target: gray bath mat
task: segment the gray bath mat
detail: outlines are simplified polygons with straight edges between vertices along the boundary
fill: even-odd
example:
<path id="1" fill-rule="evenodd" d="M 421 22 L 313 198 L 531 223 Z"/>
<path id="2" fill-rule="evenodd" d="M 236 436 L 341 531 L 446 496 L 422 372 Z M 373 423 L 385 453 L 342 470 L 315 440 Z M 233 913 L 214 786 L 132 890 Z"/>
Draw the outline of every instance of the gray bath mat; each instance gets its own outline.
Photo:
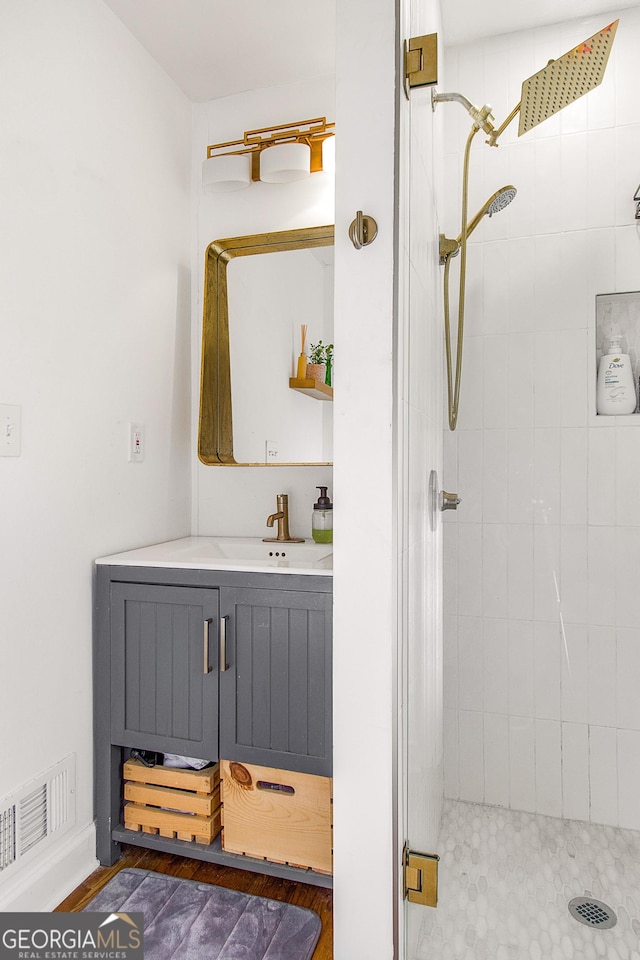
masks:
<path id="1" fill-rule="evenodd" d="M 144 960 L 310 960 L 321 931 L 320 917 L 311 910 L 274 900 L 254 896 L 217 886 L 134 868 L 126 868 L 116 874 L 85 908 L 83 912 L 142 912 L 144 916 Z"/>

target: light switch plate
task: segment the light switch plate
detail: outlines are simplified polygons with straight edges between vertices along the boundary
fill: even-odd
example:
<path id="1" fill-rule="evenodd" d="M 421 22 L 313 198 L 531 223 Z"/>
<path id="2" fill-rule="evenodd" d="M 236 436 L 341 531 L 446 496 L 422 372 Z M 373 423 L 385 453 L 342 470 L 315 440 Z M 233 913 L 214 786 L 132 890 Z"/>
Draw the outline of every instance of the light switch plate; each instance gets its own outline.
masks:
<path id="1" fill-rule="evenodd" d="M 0 404 L 0 457 L 17 457 L 21 456 L 21 405 Z"/>

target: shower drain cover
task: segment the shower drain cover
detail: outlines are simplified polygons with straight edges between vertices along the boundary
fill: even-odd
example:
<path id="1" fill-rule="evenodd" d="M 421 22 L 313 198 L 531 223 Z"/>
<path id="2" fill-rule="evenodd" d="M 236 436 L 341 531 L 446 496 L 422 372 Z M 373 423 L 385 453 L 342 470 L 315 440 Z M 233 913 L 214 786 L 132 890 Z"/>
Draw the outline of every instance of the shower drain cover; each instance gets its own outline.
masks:
<path id="1" fill-rule="evenodd" d="M 588 926 L 600 929 L 608 929 L 614 927 L 617 922 L 617 917 L 613 909 L 606 904 L 596 899 L 583 897 L 579 897 L 571 900 L 568 905 L 569 912 L 578 921 Z"/>

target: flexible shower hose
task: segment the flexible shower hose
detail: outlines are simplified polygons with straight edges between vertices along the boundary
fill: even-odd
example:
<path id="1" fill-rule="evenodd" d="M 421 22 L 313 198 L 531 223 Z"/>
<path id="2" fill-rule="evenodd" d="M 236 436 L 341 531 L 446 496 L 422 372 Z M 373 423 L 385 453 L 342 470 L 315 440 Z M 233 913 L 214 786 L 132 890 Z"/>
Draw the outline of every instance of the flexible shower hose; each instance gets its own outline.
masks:
<path id="1" fill-rule="evenodd" d="M 449 429 L 454 432 L 457 425 L 461 379 L 464 326 L 464 316 L 466 273 L 468 189 L 469 161 L 470 151 L 473 138 L 480 128 L 474 124 L 468 137 L 464 152 L 462 198 L 462 223 L 460 235 L 460 271 L 455 376 L 455 381 L 453 376 L 449 296 L 449 273 L 452 254 L 447 254 L 444 265 L 444 308 L 445 348 L 447 375 L 448 409 Z"/>

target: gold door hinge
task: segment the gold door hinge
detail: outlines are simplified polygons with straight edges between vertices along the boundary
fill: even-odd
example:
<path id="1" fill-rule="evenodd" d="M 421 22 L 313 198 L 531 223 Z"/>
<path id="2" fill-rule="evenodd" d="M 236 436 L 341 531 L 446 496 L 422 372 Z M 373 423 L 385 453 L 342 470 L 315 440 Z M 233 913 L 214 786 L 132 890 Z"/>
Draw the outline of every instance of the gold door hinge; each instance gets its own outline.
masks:
<path id="1" fill-rule="evenodd" d="M 403 854 L 404 896 L 411 902 L 433 907 L 437 906 L 438 866 L 439 856 L 417 853 L 409 850 L 405 847 Z"/>
<path id="2" fill-rule="evenodd" d="M 404 42 L 404 84 L 405 94 L 408 100 L 410 88 L 425 85 L 432 85 L 437 83 L 437 34 L 433 34 L 411 38 Z"/>

